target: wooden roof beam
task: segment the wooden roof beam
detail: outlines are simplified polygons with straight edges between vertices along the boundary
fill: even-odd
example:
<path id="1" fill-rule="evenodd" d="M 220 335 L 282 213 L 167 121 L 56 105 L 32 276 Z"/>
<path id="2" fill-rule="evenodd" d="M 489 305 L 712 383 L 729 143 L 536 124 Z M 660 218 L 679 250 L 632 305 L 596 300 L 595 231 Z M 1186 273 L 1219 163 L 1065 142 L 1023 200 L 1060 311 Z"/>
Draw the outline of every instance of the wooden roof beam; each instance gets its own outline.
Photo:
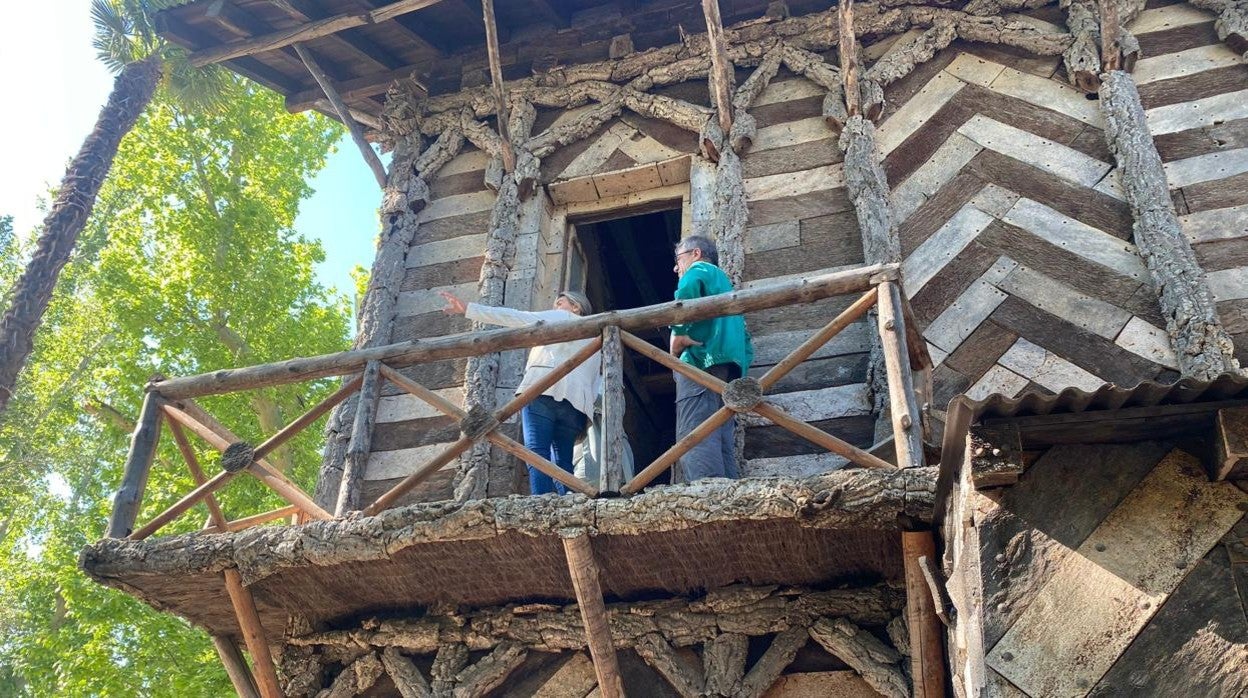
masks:
<path id="1" fill-rule="evenodd" d="M 384 189 L 387 179 L 385 169 L 378 156 L 366 139 L 361 128 L 334 87 L 332 82 L 309 52 L 300 44 L 295 44 L 294 49 L 326 95 L 340 119 L 347 127 L 353 139 L 376 178 L 379 186 Z"/>
<path id="2" fill-rule="evenodd" d="M 321 20 L 330 16 L 317 0 L 273 0 L 276 5 L 292 17 L 304 22 Z M 356 48 L 376 55 L 384 59 L 383 69 L 395 69 L 403 66 L 404 61 L 390 53 L 370 39 L 347 31 L 339 35 L 342 39 Z M 394 26 L 404 35 L 405 40 L 415 45 L 421 50 L 440 57 L 445 55 L 444 51 L 426 38 L 413 30 L 404 21 L 408 16 L 396 17 Z M 374 3 L 369 0 L 353 0 L 350 7 L 362 11 L 369 11 L 376 8 Z"/>
<path id="3" fill-rule="evenodd" d="M 731 95 L 733 80 L 733 67 L 727 56 L 718 0 L 701 0 L 708 31 L 708 41 L 712 64 L 711 86 L 714 100 L 718 114 L 720 127 L 725 136 L 730 133 L 732 122 L 732 106 Z"/>
<path id="4" fill-rule="evenodd" d="M 501 156 L 505 171 L 509 173 L 515 171 L 516 159 L 508 132 L 508 119 L 505 83 L 502 74 L 498 35 L 493 0 L 482 0 L 481 4 L 486 35 L 487 51 L 493 91 L 496 102 L 497 128 L 500 139 Z"/>
<path id="5" fill-rule="evenodd" d="M 270 32 L 273 27 L 236 5 L 230 0 L 216 0 L 207 7 L 204 17 L 212 20 L 219 26 L 241 38 L 245 38 Z M 302 63 L 297 53 L 287 47 L 279 52 L 285 55 L 294 68 Z M 336 79 L 342 79 L 343 70 L 335 63 L 325 63 L 330 74 Z M 364 56 L 369 60 L 375 62 L 374 57 Z"/>
<path id="6" fill-rule="evenodd" d="M 392 83 L 399 80 L 411 79 L 422 90 L 427 90 L 423 80 L 418 77 L 424 66 L 409 65 L 383 73 L 370 75 L 338 82 L 337 87 L 342 98 L 349 103 L 384 94 Z M 288 111 L 295 113 L 315 108 L 318 102 L 323 99 L 323 92 L 318 88 L 310 88 L 291 93 L 286 99 L 286 107 Z"/>
<path id="7" fill-rule="evenodd" d="M 345 13 L 257 36 L 227 43 L 211 48 L 193 52 L 189 58 L 192 65 L 199 67 L 254 54 L 278 49 L 325 36 L 329 36 L 350 28 L 384 22 L 399 16 L 434 5 L 441 0 L 400 0 L 367 12 Z"/>

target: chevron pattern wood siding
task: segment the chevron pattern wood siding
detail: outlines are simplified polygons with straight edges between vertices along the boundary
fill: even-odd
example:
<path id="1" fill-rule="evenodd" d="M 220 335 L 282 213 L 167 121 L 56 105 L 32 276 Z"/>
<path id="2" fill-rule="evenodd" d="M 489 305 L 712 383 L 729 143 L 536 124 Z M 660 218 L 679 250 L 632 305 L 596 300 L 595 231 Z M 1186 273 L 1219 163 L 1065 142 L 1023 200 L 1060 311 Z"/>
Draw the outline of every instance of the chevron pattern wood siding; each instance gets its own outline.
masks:
<path id="1" fill-rule="evenodd" d="M 1147 272 L 1131 242 L 1131 220 L 1104 137 L 1096 101 L 1067 86 L 1058 61 L 1015 57 L 993 48 L 957 44 L 888 90 L 889 106 L 879 132 L 902 234 L 906 290 L 935 360 L 938 403 L 964 391 L 977 399 L 992 393 L 1016 394 L 1025 389 L 1095 388 L 1105 381 L 1129 386 L 1146 379 L 1173 380 L 1176 366 Z M 1149 122 L 1162 153 L 1180 214 L 1219 300 L 1219 311 L 1245 352 L 1245 212 L 1248 159 L 1244 85 L 1248 75 L 1242 60 L 1217 40 L 1211 15 L 1184 4 L 1147 9 L 1132 25 L 1147 57 L 1135 69 Z"/>

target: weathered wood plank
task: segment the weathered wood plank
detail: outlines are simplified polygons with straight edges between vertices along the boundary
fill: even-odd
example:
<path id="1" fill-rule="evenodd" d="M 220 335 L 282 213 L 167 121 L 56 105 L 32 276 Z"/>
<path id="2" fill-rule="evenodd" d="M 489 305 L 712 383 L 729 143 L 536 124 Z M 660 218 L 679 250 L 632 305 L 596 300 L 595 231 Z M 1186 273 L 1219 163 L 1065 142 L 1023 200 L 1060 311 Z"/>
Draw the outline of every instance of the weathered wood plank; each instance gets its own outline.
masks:
<path id="1" fill-rule="evenodd" d="M 912 298 L 945 266 L 964 250 L 995 218 L 968 204 L 962 208 L 926 241 L 911 253 L 903 262 L 902 270 L 907 298 Z"/>
<path id="2" fill-rule="evenodd" d="M 1149 109 L 1145 113 L 1150 132 L 1156 135 L 1160 135 L 1184 131 L 1236 119 L 1248 118 L 1248 90 L 1241 90 Z"/>
<path id="3" fill-rule="evenodd" d="M 767 402 L 781 408 L 795 418 L 807 422 L 871 414 L 872 408 L 867 385 L 863 383 L 785 393 L 769 394 L 766 397 Z M 740 414 L 737 421 L 746 426 L 762 426 L 771 424 L 770 420 L 752 413 Z"/>
<path id="4" fill-rule="evenodd" d="M 1069 217 L 1056 210 L 1024 196 L 1003 217 L 1003 222 L 1032 233 L 1038 237 L 1067 249 L 1079 256 L 1097 263 L 1118 274 L 1141 281 L 1149 277 L 1133 245 L 1123 242 L 1110 234 Z"/>
<path id="5" fill-rule="evenodd" d="M 1018 265 L 1011 260 L 1002 256 L 997 262 L 964 292 L 924 330 L 924 337 L 933 344 L 949 353 L 953 352 L 1008 297 L 994 286 Z"/>
<path id="6" fill-rule="evenodd" d="M 1068 694 L 1087 691 L 1105 674 L 1155 612 L 1186 575 L 1189 567 L 1202 557 L 1243 514 L 1235 506 L 1248 495 L 1226 483 L 1207 483 L 1198 460 L 1177 450 L 1166 457 L 1080 545 L 1075 555 L 1067 556 L 1025 612 L 987 656 L 989 665 L 1029 694 Z M 1054 627 L 1066 629 L 1059 635 L 1053 634 Z"/>
<path id="7" fill-rule="evenodd" d="M 1029 379 L 999 365 L 993 365 L 981 375 L 976 382 L 965 391 L 965 395 L 971 400 L 982 400 L 992 395 L 997 394 L 1013 397 L 1017 395 L 1029 385 Z"/>
<path id="8" fill-rule="evenodd" d="M 1024 338 L 1021 338 L 999 358 L 1000 365 L 1056 393 L 1060 392 L 1068 387 L 1073 387 L 1090 392 L 1100 387 L 1105 381 L 1098 377 Z"/>
<path id="9" fill-rule="evenodd" d="M 1112 304 L 1080 292 L 1024 265 L 1020 265 L 997 284 L 998 288 L 1022 299 L 1077 326 L 1111 340 L 1115 339 L 1132 317 L 1131 313 Z"/>
<path id="10" fill-rule="evenodd" d="M 1133 385 L 1157 376 L 1161 367 L 1118 346 L 1111 341 L 1070 324 L 1011 295 L 1001 303 L 992 317 L 995 322 L 1031 340 L 1103 380 L 1121 385 Z"/>
<path id="11" fill-rule="evenodd" d="M 976 516 L 981 548 L 979 552 L 984 606 L 983 640 L 986 647 L 995 645 L 1053 575 L 1062 559 L 1073 551 L 1170 450 L 1170 446 L 1156 441 L 1119 445 L 1055 445 L 1026 470 L 1017 484 L 982 502 L 982 510 Z"/>
<path id="12" fill-rule="evenodd" d="M 1088 156 L 1067 146 L 984 116 L 977 115 L 961 126 L 957 132 L 986 148 L 988 148 L 1072 183 L 1085 187 L 1094 187 L 1110 172 L 1111 165 Z"/>
<path id="13" fill-rule="evenodd" d="M 1098 191 L 1074 184 L 1017 160 L 1008 157 L 987 148 L 968 164 L 965 171 L 974 174 L 985 181 L 1008 185 L 1015 182 L 1027 182 L 1025 191 L 1027 198 L 1049 207 L 1068 217 L 1124 240 L 1132 235 L 1133 219 L 1125 202 Z"/>
<path id="14" fill-rule="evenodd" d="M 1216 417 L 1214 437 L 1215 445 L 1215 457 L 1212 463 L 1214 467 L 1210 475 L 1213 480 L 1236 479 L 1248 479 L 1248 407 L 1219 409 Z"/>
<path id="15" fill-rule="evenodd" d="M 1248 693 L 1248 623 L 1235 595 L 1231 565 L 1223 547 L 1215 546 L 1192 570 L 1112 668 L 1088 695 L 1098 698 L 1117 695 L 1197 696 L 1233 696 Z"/>
<path id="16" fill-rule="evenodd" d="M 1239 149 L 1220 151 L 1169 162 L 1164 164 L 1166 178 L 1171 189 L 1178 189 L 1205 182 L 1220 180 L 1248 172 L 1248 147 Z M 1243 96 L 1244 103 L 1248 105 L 1248 91 Z M 1248 117 L 1248 107 L 1243 115 Z"/>
<path id="17" fill-rule="evenodd" d="M 1156 57 L 1145 57 L 1138 61 L 1132 73 L 1137 85 L 1142 87 L 1155 82 L 1193 75 L 1218 68 L 1241 65 L 1243 59 L 1225 45 L 1220 43 L 1212 45 L 1196 47 L 1175 53 Z M 1199 98 L 1209 96 L 1202 94 L 1192 94 L 1190 98 Z"/>
<path id="18" fill-rule="evenodd" d="M 881 152 L 887 155 L 903 143 L 935 114 L 964 87 L 965 83 L 947 72 L 942 71 L 924 85 L 918 93 L 907 101 L 882 123 L 877 131 L 877 138 Z"/>
<path id="19" fill-rule="evenodd" d="M 1115 344 L 1137 355 L 1159 364 L 1175 370 L 1179 369 L 1177 358 L 1170 343 L 1168 334 L 1160 328 L 1134 315 L 1114 340 Z"/>

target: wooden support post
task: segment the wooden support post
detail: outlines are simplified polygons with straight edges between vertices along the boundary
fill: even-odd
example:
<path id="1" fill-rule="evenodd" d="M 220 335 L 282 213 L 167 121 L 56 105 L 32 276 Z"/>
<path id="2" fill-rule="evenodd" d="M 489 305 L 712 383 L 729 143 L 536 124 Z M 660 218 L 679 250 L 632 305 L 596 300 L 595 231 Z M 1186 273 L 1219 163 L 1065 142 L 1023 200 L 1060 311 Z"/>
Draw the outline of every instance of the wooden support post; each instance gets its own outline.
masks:
<path id="1" fill-rule="evenodd" d="M 1248 407 L 1229 407 L 1217 411 L 1214 430 L 1215 456 L 1211 462 L 1210 479 L 1216 481 L 1229 479 L 1236 480 L 1248 478 Z"/>
<path id="2" fill-rule="evenodd" d="M 124 538 L 131 534 L 138 515 L 151 466 L 158 444 L 161 418 L 160 395 L 149 392 L 146 396 L 132 436 L 130 448 L 124 468 L 122 483 L 114 498 L 114 504 L 106 535 L 110 538 Z"/>
<path id="3" fill-rule="evenodd" d="M 294 43 L 293 48 L 308 70 L 327 97 L 341 120 L 347 128 L 369 167 L 373 172 L 379 186 L 384 189 L 386 185 L 387 177 L 384 167 L 376 153 L 366 139 L 362 130 L 352 115 L 348 107 L 338 93 L 331 80 L 308 50 L 301 43 Z"/>
<path id="4" fill-rule="evenodd" d="M 846 107 L 846 117 L 852 117 L 861 114 L 861 99 L 858 85 L 859 67 L 852 0 L 841 0 L 838 4 L 837 12 L 838 22 L 838 53 L 840 61 Z"/>
<path id="5" fill-rule="evenodd" d="M 212 635 L 212 642 L 239 698 L 260 698 L 260 694 L 257 689 L 252 675 L 241 652 L 233 639 L 217 635 Z"/>
<path id="6" fill-rule="evenodd" d="M 624 484 L 624 474 L 622 461 L 624 446 L 624 414 L 625 410 L 623 348 L 618 327 L 607 327 L 603 333 L 603 342 L 602 447 L 598 488 L 603 491 L 618 492 Z"/>
<path id="7" fill-rule="evenodd" d="M 257 611 L 252 594 L 242 582 L 240 573 L 234 567 L 223 570 L 226 587 L 249 653 L 251 655 L 258 686 L 262 698 L 283 698 L 284 695 L 280 686 L 268 642 Z"/>
<path id="8" fill-rule="evenodd" d="M 899 286 L 892 282 L 884 282 L 879 286 L 878 323 L 887 377 L 890 408 L 898 467 L 905 468 L 924 466 L 924 456 L 921 435 L 921 418 L 913 388 L 913 379 L 905 336 L 905 323 L 902 310 Z"/>
<path id="9" fill-rule="evenodd" d="M 348 512 L 360 509 L 360 489 L 371 448 L 371 438 L 380 395 L 381 381 L 380 371 L 381 363 L 375 360 L 368 363 L 362 377 L 359 398 L 357 402 L 338 498 L 334 514 L 340 517 Z"/>
<path id="10" fill-rule="evenodd" d="M 1101 17 L 1101 48 L 1102 68 L 1104 72 L 1119 70 L 1121 65 L 1121 53 L 1118 40 L 1120 34 L 1118 0 L 1098 0 Z"/>
<path id="11" fill-rule="evenodd" d="M 583 532 L 576 536 L 562 539 L 575 594 L 582 618 L 602 698 L 624 698 L 625 694 L 607 619 L 599 578 L 599 572 L 588 534 Z"/>
<path id="12" fill-rule="evenodd" d="M 501 67 L 501 60 L 493 0 L 481 0 L 488 58 L 493 92 L 496 104 L 497 126 L 500 139 L 500 153 L 506 173 L 514 172 L 516 167 L 516 157 L 508 132 L 509 121 L 504 80 Z"/>
<path id="13" fill-rule="evenodd" d="M 935 541 L 931 531 L 902 531 L 902 544 L 906 592 L 906 615 L 910 641 L 911 674 L 914 686 L 913 693 L 914 698 L 943 698 L 945 684 L 943 643 L 942 639 L 943 629 L 936 611 L 936 601 L 933 597 L 920 563 L 920 558 L 936 559 Z"/>
<path id="14" fill-rule="evenodd" d="M 712 65 L 711 84 L 720 127 L 726 137 L 730 132 L 733 118 L 731 94 L 732 90 L 732 67 L 726 51 L 718 0 L 702 0 L 702 7 L 708 30 L 707 38 Z"/>

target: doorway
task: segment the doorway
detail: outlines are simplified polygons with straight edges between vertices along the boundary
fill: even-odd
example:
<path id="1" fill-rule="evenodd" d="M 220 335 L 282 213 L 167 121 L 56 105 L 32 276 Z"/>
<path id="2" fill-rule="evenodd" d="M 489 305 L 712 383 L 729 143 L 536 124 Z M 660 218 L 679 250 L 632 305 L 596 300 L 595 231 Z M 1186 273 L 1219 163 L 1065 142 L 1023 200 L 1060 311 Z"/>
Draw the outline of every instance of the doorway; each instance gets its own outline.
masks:
<path id="1" fill-rule="evenodd" d="M 672 300 L 677 279 L 672 270 L 674 247 L 681 237 L 682 211 L 678 200 L 671 208 L 629 215 L 619 213 L 570 221 L 564 287 L 585 291 L 596 311 L 629 309 Z M 637 472 L 672 445 L 675 439 L 675 385 L 670 370 L 632 351 L 623 352 L 626 409 L 624 425 L 634 456 Z M 642 339 L 667 351 L 668 333 L 664 327 L 636 333 Z M 655 482 L 667 482 L 666 473 Z"/>

